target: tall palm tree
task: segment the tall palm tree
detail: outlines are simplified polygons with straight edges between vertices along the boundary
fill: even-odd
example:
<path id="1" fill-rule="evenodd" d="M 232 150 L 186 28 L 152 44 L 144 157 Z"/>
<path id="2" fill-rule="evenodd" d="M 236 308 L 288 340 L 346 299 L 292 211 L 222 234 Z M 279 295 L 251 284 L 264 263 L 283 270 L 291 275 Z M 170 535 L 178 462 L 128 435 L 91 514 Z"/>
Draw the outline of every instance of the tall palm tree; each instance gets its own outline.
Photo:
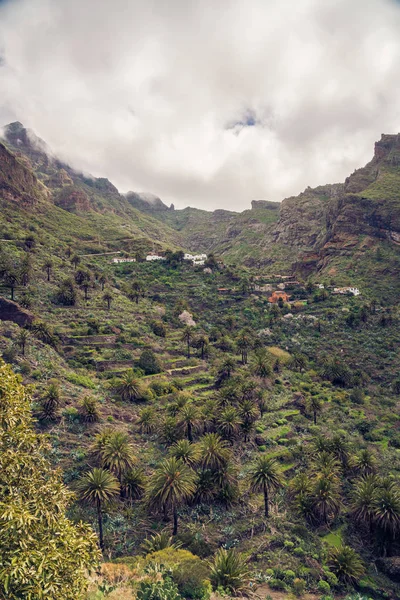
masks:
<path id="1" fill-rule="evenodd" d="M 122 432 L 117 431 L 112 433 L 109 437 L 100 453 L 99 457 L 103 467 L 108 469 L 121 481 L 122 476 L 131 469 L 135 465 L 137 461 L 132 444 L 130 443 L 128 435 Z"/>
<path id="2" fill-rule="evenodd" d="M 193 430 L 198 426 L 199 422 L 200 414 L 198 409 L 192 402 L 188 402 L 188 403 L 184 405 L 180 413 L 180 419 L 185 428 L 187 437 L 190 443 L 193 441 Z"/>
<path id="3" fill-rule="evenodd" d="M 49 259 L 48 259 L 45 261 L 44 268 L 46 270 L 47 276 L 47 281 L 50 282 L 51 272 L 51 271 L 53 267 L 53 262 Z"/>
<path id="4" fill-rule="evenodd" d="M 125 372 L 119 380 L 114 388 L 118 395 L 125 401 L 134 401 L 140 399 L 141 395 L 141 387 L 142 387 L 138 378 L 132 369 Z"/>
<path id="5" fill-rule="evenodd" d="M 330 477 L 323 476 L 316 479 L 316 480 L 312 495 L 312 506 L 314 515 L 326 524 L 338 514 L 341 506 L 338 486 L 337 482 Z"/>
<path id="6" fill-rule="evenodd" d="M 102 551 L 104 550 L 103 523 L 102 510 L 103 506 L 107 504 L 117 497 L 119 490 L 119 483 L 112 473 L 106 470 L 98 468 L 94 469 L 82 476 L 77 485 L 78 496 L 83 501 L 91 505 L 96 507 L 97 513 L 99 533 L 99 544 Z"/>
<path id="7" fill-rule="evenodd" d="M 108 310 L 110 310 L 111 306 L 111 303 L 113 299 L 111 292 L 107 291 L 106 291 L 103 296 L 103 300 L 106 302 Z"/>
<path id="8" fill-rule="evenodd" d="M 373 519 L 375 524 L 385 537 L 385 552 L 386 550 L 386 542 L 391 542 L 400 531 L 400 494 L 397 488 L 392 486 L 388 487 L 383 487 L 378 490 L 374 499 L 373 511 L 374 511 Z"/>
<path id="9" fill-rule="evenodd" d="M 128 471 L 123 475 L 122 480 L 121 488 L 123 497 L 128 499 L 131 503 L 135 500 L 139 499 L 142 495 L 145 489 L 145 474 L 143 469 L 139 467 L 140 468 L 135 468 Z"/>
<path id="10" fill-rule="evenodd" d="M 196 490 L 196 481 L 197 477 L 194 471 L 181 461 L 174 458 L 167 458 L 162 461 L 151 478 L 149 484 L 147 491 L 147 499 L 149 506 L 162 510 L 166 512 L 171 511 L 173 516 L 173 535 L 176 535 L 178 530 L 178 515 L 177 508 L 192 498 Z"/>
<path id="11" fill-rule="evenodd" d="M 375 502 L 379 484 L 378 479 L 374 476 L 368 475 L 356 482 L 352 492 L 351 513 L 353 517 L 358 523 L 367 525 L 371 534 L 373 518 L 374 516 Z"/>
<path id="12" fill-rule="evenodd" d="M 279 471 L 276 461 L 272 458 L 265 456 L 260 456 L 252 465 L 249 472 L 251 485 L 251 489 L 256 492 L 262 491 L 264 496 L 264 503 L 265 517 L 269 518 L 269 491 L 277 489 L 283 485 L 282 481 L 282 477 Z"/>
<path id="13" fill-rule="evenodd" d="M 323 404 L 320 398 L 316 395 L 311 395 L 307 401 L 307 405 L 309 410 L 313 415 L 314 426 L 315 425 L 317 425 L 317 415 L 321 413 Z"/>
<path id="14" fill-rule="evenodd" d="M 254 374 L 259 377 L 264 378 L 269 377 L 272 373 L 272 356 L 264 350 L 262 349 L 256 352 L 254 360 L 253 369 Z"/>
<path id="15" fill-rule="evenodd" d="M 29 336 L 29 332 L 25 329 L 20 329 L 17 336 L 16 341 L 21 350 L 22 356 L 25 356 L 25 352 L 27 343 Z"/>
<path id="16" fill-rule="evenodd" d="M 242 364 L 245 365 L 247 364 L 248 356 L 248 352 L 252 344 L 252 340 L 250 335 L 246 330 L 241 331 L 237 340 L 237 346 L 240 351 L 241 355 Z"/>
<path id="17" fill-rule="evenodd" d="M 191 342 L 193 338 L 192 327 L 188 326 L 186 326 L 183 331 L 182 336 L 182 341 L 186 342 L 187 346 L 187 357 L 190 358 L 190 350 Z"/>
<path id="18" fill-rule="evenodd" d="M 230 454 L 228 445 L 217 433 L 206 433 L 199 443 L 201 452 L 201 464 L 204 469 L 218 470 L 226 464 L 230 458 Z"/>

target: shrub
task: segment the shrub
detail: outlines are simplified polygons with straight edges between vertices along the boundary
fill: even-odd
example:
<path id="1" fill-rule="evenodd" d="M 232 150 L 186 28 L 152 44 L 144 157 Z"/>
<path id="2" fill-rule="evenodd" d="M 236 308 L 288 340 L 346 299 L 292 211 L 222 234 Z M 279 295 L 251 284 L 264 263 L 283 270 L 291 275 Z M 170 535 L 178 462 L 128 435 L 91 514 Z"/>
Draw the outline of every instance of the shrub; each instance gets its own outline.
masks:
<path id="1" fill-rule="evenodd" d="M 151 326 L 153 332 L 156 336 L 164 338 L 166 337 L 167 329 L 165 324 L 161 321 L 154 321 Z"/>
<path id="2" fill-rule="evenodd" d="M 322 593 L 327 593 L 331 590 L 330 585 L 327 581 L 321 580 L 318 583 L 318 591 Z"/>
<path id="3" fill-rule="evenodd" d="M 72 372 L 65 375 L 65 379 L 71 383 L 75 384 L 88 389 L 94 389 L 97 387 L 94 383 L 88 376 L 82 375 L 77 374 Z"/>
<path id="4" fill-rule="evenodd" d="M 299 578 L 295 578 L 292 585 L 294 593 L 299 596 L 303 595 L 304 592 L 306 587 L 306 583 L 304 579 Z"/>
<path id="5" fill-rule="evenodd" d="M 63 416 L 70 422 L 74 422 L 78 420 L 79 420 L 79 414 L 78 410 L 74 407 L 66 407 L 63 412 Z"/>
<path id="6" fill-rule="evenodd" d="M 288 588 L 286 583 L 285 582 L 281 580 L 276 578 L 272 578 L 268 583 L 268 584 L 273 590 L 282 591 L 287 591 Z"/>
<path id="7" fill-rule="evenodd" d="M 152 350 L 146 348 L 141 354 L 138 363 L 139 368 L 143 370 L 146 375 L 149 375 L 158 373 L 162 370 L 161 365 L 158 359 Z"/>
<path id="8" fill-rule="evenodd" d="M 137 591 L 137 600 L 182 600 L 177 586 L 171 579 L 167 578 L 164 580 L 153 582 L 141 582 Z"/>
<path id="9" fill-rule="evenodd" d="M 212 589 L 209 579 L 209 569 L 206 563 L 199 559 L 195 561 L 191 560 L 182 561 L 173 572 L 172 576 L 173 580 L 177 585 L 179 591 L 184 598 L 191 598 L 195 600 L 208 600 L 210 597 Z"/>

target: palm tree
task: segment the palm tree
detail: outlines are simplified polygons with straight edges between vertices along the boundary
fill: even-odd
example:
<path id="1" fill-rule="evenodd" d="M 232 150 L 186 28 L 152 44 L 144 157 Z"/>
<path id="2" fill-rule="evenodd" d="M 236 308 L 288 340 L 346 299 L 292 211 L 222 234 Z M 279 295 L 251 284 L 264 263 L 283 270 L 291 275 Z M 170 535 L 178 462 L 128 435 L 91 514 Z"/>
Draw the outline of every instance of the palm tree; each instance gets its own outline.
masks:
<path id="1" fill-rule="evenodd" d="M 149 484 L 147 491 L 147 499 L 149 506 L 165 511 L 163 512 L 171 511 L 173 516 L 173 535 L 176 536 L 178 529 L 178 515 L 177 511 L 178 507 L 185 503 L 193 497 L 196 489 L 196 473 L 181 461 L 171 457 L 163 460 L 151 478 Z"/>
<path id="2" fill-rule="evenodd" d="M 192 332 L 192 328 L 188 326 L 186 326 L 183 331 L 182 336 L 182 341 L 185 341 L 187 345 L 187 357 L 190 358 L 190 347 L 193 335 Z"/>
<path id="3" fill-rule="evenodd" d="M 155 411 L 153 407 L 145 407 L 140 411 L 138 422 L 141 433 L 153 433 L 156 423 L 156 416 Z"/>
<path id="4" fill-rule="evenodd" d="M 379 484 L 378 480 L 375 476 L 367 475 L 356 482 L 353 489 L 351 507 L 351 513 L 356 522 L 367 525 L 371 534 L 372 527 L 372 523 L 374 515 L 375 501 Z"/>
<path id="5" fill-rule="evenodd" d="M 253 369 L 254 374 L 258 377 L 265 378 L 271 375 L 272 371 L 272 365 L 271 367 L 272 358 L 265 350 L 261 350 L 256 353 L 254 360 Z"/>
<path id="6" fill-rule="evenodd" d="M 109 471 L 99 468 L 94 469 L 82 476 L 77 485 L 78 495 L 81 500 L 91 505 L 96 507 L 97 511 L 99 534 L 99 544 L 102 552 L 104 549 L 102 507 L 116 498 L 119 492 L 119 484 L 116 478 Z"/>
<path id="7" fill-rule="evenodd" d="M 204 359 L 206 351 L 209 345 L 209 339 L 207 335 L 203 332 L 201 332 L 198 336 L 195 341 L 195 347 L 200 349 L 200 356 L 202 360 Z"/>
<path id="8" fill-rule="evenodd" d="M 138 304 L 140 296 L 145 294 L 144 293 L 144 289 L 141 283 L 137 281 L 134 281 L 131 286 L 131 289 L 128 294 L 129 299 L 133 300 Z"/>
<path id="9" fill-rule="evenodd" d="M 78 255 L 73 255 L 71 259 L 71 264 L 73 264 L 74 268 L 75 270 L 77 266 L 79 263 L 80 265 L 81 260 Z"/>
<path id="10" fill-rule="evenodd" d="M 317 423 L 317 414 L 321 414 L 323 404 L 320 398 L 316 395 L 311 395 L 307 401 L 308 409 L 313 413 L 313 417 L 314 425 L 318 424 Z"/>
<path id="11" fill-rule="evenodd" d="M 248 441 L 249 435 L 254 427 L 254 424 L 257 418 L 259 411 L 258 406 L 250 399 L 246 398 L 239 403 L 239 415 L 242 422 L 241 426 L 244 434 L 244 442 Z"/>
<path id="12" fill-rule="evenodd" d="M 50 282 L 51 272 L 51 271 L 53 267 L 53 262 L 49 259 L 47 259 L 44 264 L 44 269 L 46 270 L 47 276 L 47 281 Z"/>
<path id="13" fill-rule="evenodd" d="M 193 469 L 197 465 L 200 459 L 200 449 L 198 444 L 193 444 L 185 439 L 181 439 L 171 446 L 169 450 L 169 455 L 181 461 Z"/>
<path id="14" fill-rule="evenodd" d="M 98 421 L 100 417 L 99 412 L 97 406 L 98 404 L 96 399 L 89 396 L 85 396 L 81 402 L 80 407 L 80 413 L 84 420 L 88 423 L 93 423 Z"/>
<path id="15" fill-rule="evenodd" d="M 99 458 L 103 467 L 108 469 L 121 481 L 122 476 L 131 469 L 137 461 L 134 453 L 134 449 L 129 440 L 129 436 L 125 433 L 116 431 L 110 434 L 102 449 L 99 454 Z"/>
<path id="16" fill-rule="evenodd" d="M 276 461 L 272 458 L 265 456 L 260 456 L 251 467 L 249 472 L 252 490 L 256 492 L 263 491 L 264 497 L 265 517 L 269 518 L 269 491 L 277 489 L 283 485 L 282 481 L 282 477 L 279 471 Z"/>
<path id="17" fill-rule="evenodd" d="M 25 329 L 20 329 L 17 336 L 16 341 L 21 350 L 22 356 L 25 356 L 26 345 L 29 338 L 29 334 L 27 330 Z"/>
<path id="18" fill-rule="evenodd" d="M 131 503 L 135 500 L 140 499 L 144 491 L 145 487 L 145 474 L 143 469 L 139 467 L 128 471 L 123 475 L 121 484 L 122 496 L 125 498 L 129 499 Z"/>
<path id="19" fill-rule="evenodd" d="M 229 380 L 236 366 L 235 362 L 230 356 L 221 363 L 218 369 L 217 374 L 215 385 L 218 389 L 226 380 Z"/>
<path id="20" fill-rule="evenodd" d="M 326 524 L 338 514 L 341 506 L 338 486 L 337 482 L 330 477 L 323 476 L 316 479 L 312 495 L 312 503 L 313 513 Z"/>
<path id="21" fill-rule="evenodd" d="M 251 347 L 252 343 L 252 340 L 250 335 L 246 330 L 241 331 L 237 340 L 237 346 L 240 351 L 241 355 L 242 364 L 245 365 L 247 364 L 248 356 L 248 351 Z"/>
<path id="22" fill-rule="evenodd" d="M 362 475 L 370 475 L 376 472 L 377 464 L 376 457 L 370 449 L 366 448 L 360 451 L 359 455 L 355 457 L 354 462 L 355 469 Z"/>
<path id="23" fill-rule="evenodd" d="M 397 487 L 396 489 L 394 486 L 392 486 L 379 488 L 375 496 L 373 504 L 373 519 L 375 524 L 385 537 L 385 546 L 387 541 L 391 542 L 400 531 L 400 494 Z"/>
<path id="24" fill-rule="evenodd" d="M 199 409 L 191 402 L 187 402 L 183 407 L 180 413 L 180 419 L 186 430 L 186 434 L 189 442 L 193 442 L 193 430 L 198 426 L 199 422 Z"/>
<path id="25" fill-rule="evenodd" d="M 227 463 L 230 458 L 229 448 L 226 441 L 224 441 L 217 433 L 206 433 L 201 440 L 199 444 L 201 452 L 201 464 L 203 469 L 219 470 Z"/>
<path id="26" fill-rule="evenodd" d="M 291 368 L 300 372 L 306 369 L 307 367 L 307 359 L 305 355 L 300 353 L 294 353 L 291 358 L 289 364 L 290 368 Z"/>
<path id="27" fill-rule="evenodd" d="M 103 296 L 103 300 L 107 303 L 107 307 L 109 311 L 111 307 L 111 301 L 112 303 L 113 298 L 112 294 L 108 291 L 107 290 Z"/>
<path id="28" fill-rule="evenodd" d="M 364 567 L 360 558 L 353 548 L 344 545 L 344 546 L 331 548 L 329 555 L 329 561 L 328 563 L 330 568 L 340 580 L 346 583 L 354 584 L 364 575 Z"/>
<path id="29" fill-rule="evenodd" d="M 225 439 L 232 441 L 238 431 L 240 426 L 242 425 L 242 421 L 240 417 L 236 408 L 232 406 L 227 406 L 221 411 L 219 416 L 217 420 L 217 426 L 219 431 Z"/>
<path id="30" fill-rule="evenodd" d="M 5 285 L 9 288 L 10 288 L 11 296 L 11 300 L 14 301 L 14 293 L 15 289 L 17 286 L 19 281 L 19 277 L 17 272 L 13 269 L 9 269 L 4 273 L 3 277 Z"/>
<path id="31" fill-rule="evenodd" d="M 131 401 L 139 400 L 142 395 L 142 387 L 140 382 L 138 378 L 132 369 L 125 372 L 114 387 L 115 390 L 122 400 L 127 401 Z"/>
<path id="32" fill-rule="evenodd" d="M 105 275 L 101 275 L 99 279 L 99 282 L 101 286 L 101 290 L 104 291 L 105 286 L 107 282 L 107 277 L 106 279 Z"/>

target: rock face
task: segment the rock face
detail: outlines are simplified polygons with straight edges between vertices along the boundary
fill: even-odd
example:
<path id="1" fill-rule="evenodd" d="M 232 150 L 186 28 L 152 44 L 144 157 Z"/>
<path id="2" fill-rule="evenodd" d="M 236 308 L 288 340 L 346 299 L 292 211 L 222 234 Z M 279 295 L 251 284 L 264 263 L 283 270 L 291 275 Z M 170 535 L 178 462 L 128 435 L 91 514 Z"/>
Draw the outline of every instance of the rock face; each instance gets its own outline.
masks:
<path id="1" fill-rule="evenodd" d="M 4 145 L 0 143 L 0 197 L 7 201 L 18 203 L 22 207 L 32 207 L 45 197 L 45 190 L 34 174 L 26 165 L 10 152 Z"/>
<path id="2" fill-rule="evenodd" d="M 174 210 L 174 206 L 173 204 L 169 207 L 163 203 L 161 199 L 155 195 L 151 194 L 138 193 L 130 191 L 126 194 L 126 198 L 131 205 L 135 208 L 144 212 L 162 212 L 167 211 Z"/>
<path id="3" fill-rule="evenodd" d="M 252 200 L 251 204 L 252 210 L 262 209 L 279 210 L 280 206 L 280 202 L 275 202 L 263 200 Z"/>
<path id="4" fill-rule="evenodd" d="M 21 308 L 18 304 L 10 300 L 0 297 L 0 319 L 4 321 L 11 321 L 17 324 L 22 327 L 29 325 L 33 322 L 34 318 L 33 314 L 26 310 Z"/>
<path id="5" fill-rule="evenodd" d="M 55 198 L 55 204 L 66 210 L 70 212 L 82 212 L 90 210 L 91 207 L 89 198 L 85 192 L 81 189 L 75 186 L 71 185 L 64 188 L 62 190 Z"/>

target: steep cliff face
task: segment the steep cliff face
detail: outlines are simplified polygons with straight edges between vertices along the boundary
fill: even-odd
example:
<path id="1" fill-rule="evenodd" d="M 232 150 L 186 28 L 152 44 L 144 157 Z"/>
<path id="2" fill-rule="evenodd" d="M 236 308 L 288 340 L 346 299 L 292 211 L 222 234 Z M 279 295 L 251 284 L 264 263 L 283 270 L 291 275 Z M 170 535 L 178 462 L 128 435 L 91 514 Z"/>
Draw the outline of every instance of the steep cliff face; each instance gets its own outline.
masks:
<path id="1" fill-rule="evenodd" d="M 0 143 L 0 198 L 8 202 L 14 203 L 22 207 L 34 207 L 41 201 L 45 200 L 47 196 L 46 190 L 26 164 L 11 153 L 4 145 Z"/>

